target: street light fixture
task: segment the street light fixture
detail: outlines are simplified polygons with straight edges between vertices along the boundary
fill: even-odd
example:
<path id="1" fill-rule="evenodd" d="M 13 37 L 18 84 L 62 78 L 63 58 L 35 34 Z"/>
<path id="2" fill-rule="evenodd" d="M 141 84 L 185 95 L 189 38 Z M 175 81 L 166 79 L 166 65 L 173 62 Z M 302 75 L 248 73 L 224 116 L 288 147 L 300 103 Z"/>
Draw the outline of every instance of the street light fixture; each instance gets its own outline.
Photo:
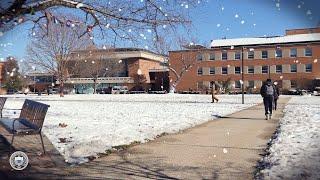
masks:
<path id="1" fill-rule="evenodd" d="M 246 47 L 242 46 L 241 49 L 241 79 L 240 84 L 241 82 L 242 96 L 242 104 L 244 104 L 244 60 L 243 55 L 244 57 L 244 52 L 243 52 Z M 254 51 L 254 48 L 249 48 L 250 53 L 251 52 Z"/>

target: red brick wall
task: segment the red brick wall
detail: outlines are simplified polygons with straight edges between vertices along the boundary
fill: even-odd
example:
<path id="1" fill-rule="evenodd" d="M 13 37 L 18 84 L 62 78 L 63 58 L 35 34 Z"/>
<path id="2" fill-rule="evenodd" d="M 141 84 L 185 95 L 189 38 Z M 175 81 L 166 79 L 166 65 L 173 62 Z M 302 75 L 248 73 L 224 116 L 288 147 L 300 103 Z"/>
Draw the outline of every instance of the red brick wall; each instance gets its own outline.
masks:
<path id="1" fill-rule="evenodd" d="M 137 74 L 139 68 L 141 71 L 143 76 L 144 75 L 146 77 L 147 83 L 150 83 L 149 69 L 158 69 L 162 67 L 159 62 L 155 61 L 148 60 L 142 59 L 137 59 L 133 60 L 128 60 L 128 73 L 129 77 L 132 77 Z"/>
<path id="2" fill-rule="evenodd" d="M 286 35 L 302 34 L 315 33 L 320 33 L 320 29 L 319 27 L 317 28 L 301 29 L 286 30 Z"/>

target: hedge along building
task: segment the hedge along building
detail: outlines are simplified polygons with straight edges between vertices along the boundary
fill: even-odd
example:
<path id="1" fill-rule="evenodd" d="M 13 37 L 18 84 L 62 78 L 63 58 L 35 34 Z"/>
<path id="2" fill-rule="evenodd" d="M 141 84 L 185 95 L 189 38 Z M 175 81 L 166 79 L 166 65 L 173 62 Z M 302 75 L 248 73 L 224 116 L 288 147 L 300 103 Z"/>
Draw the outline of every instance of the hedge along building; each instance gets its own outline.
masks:
<path id="1" fill-rule="evenodd" d="M 114 49 L 102 49 L 82 50 L 76 51 L 71 53 L 68 68 L 68 78 L 65 83 L 66 87 L 74 89 L 75 93 L 94 93 L 95 89 L 106 88 L 110 88 L 114 86 L 127 86 L 131 90 L 155 90 L 153 91 L 166 90 L 169 88 L 169 82 L 168 78 L 169 72 L 166 62 L 167 57 L 162 55 L 157 54 L 147 50 L 134 48 L 116 48 Z"/>
<path id="2" fill-rule="evenodd" d="M 182 61 L 183 57 L 188 57 L 191 67 L 181 78 L 176 86 L 176 91 L 187 91 L 191 89 L 203 92 L 210 88 L 210 82 L 214 80 L 216 86 L 228 81 L 230 90 L 241 91 L 242 82 L 246 91 L 258 91 L 264 81 L 268 78 L 278 82 L 279 86 L 284 90 L 295 88 L 313 89 L 313 82 L 320 78 L 320 28 L 310 28 L 308 29 L 300 29 L 286 30 L 286 36 L 272 37 L 247 38 L 211 40 L 211 48 L 203 48 L 169 52 L 169 59 L 170 69 L 176 70 L 170 72 L 170 79 L 171 83 L 176 82 L 177 78 L 176 74 L 178 74 L 185 69 L 185 62 Z M 242 79 L 242 58 L 243 60 L 243 82 Z"/>

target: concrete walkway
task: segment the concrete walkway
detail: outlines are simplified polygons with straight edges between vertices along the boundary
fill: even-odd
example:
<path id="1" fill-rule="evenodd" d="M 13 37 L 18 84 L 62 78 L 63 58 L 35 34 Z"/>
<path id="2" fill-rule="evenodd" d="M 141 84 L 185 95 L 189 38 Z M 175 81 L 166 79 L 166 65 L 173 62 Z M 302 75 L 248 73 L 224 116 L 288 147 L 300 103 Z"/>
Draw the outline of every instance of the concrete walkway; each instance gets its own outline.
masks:
<path id="1" fill-rule="evenodd" d="M 272 120 L 264 121 L 264 110 L 261 104 L 216 120 L 212 121 L 206 123 L 179 133 L 161 137 L 151 142 L 131 147 L 127 150 L 107 156 L 101 157 L 85 164 L 71 167 L 65 164 L 48 141 L 46 143 L 49 148 L 50 156 L 33 157 L 38 159 L 26 171 L 22 172 L 25 176 L 29 176 L 35 178 L 59 178 L 104 179 L 108 178 L 113 179 L 142 179 L 146 178 L 151 179 L 252 179 L 256 164 L 268 141 L 277 127 L 279 118 L 283 116 L 282 109 L 290 98 L 281 98 L 279 101 L 279 107 Z M 3 169 L 9 168 L 0 162 L 0 176 Z M 21 174 L 14 172 L 9 172 L 7 176 L 16 176 Z"/>

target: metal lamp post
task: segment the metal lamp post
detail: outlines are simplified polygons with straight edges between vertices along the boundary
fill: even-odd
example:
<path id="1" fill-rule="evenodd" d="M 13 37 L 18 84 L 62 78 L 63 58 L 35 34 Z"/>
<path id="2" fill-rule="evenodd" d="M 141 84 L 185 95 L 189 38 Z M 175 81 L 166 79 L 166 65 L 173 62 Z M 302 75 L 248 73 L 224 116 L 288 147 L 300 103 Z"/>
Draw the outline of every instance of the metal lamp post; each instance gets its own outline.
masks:
<path id="1" fill-rule="evenodd" d="M 242 104 L 244 104 L 244 63 L 243 52 L 244 48 L 242 45 L 241 54 L 241 76 L 242 84 L 241 82 L 242 96 Z"/>

